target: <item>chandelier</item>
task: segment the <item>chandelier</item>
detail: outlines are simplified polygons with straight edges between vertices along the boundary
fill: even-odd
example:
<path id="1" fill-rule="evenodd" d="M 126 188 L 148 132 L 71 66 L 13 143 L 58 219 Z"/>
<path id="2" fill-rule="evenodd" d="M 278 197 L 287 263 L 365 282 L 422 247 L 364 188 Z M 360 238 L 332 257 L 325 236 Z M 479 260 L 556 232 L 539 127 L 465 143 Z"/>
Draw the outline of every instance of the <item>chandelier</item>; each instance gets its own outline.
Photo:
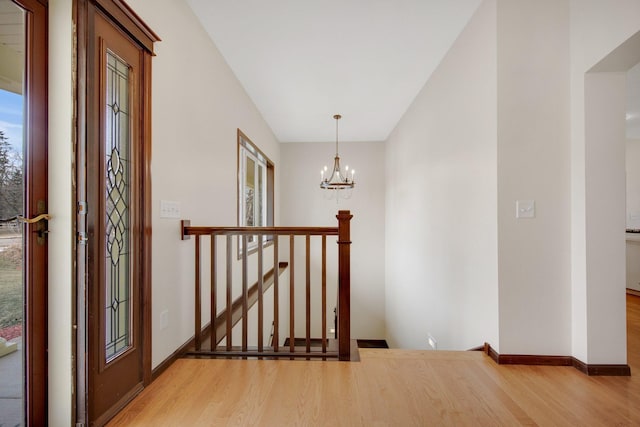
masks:
<path id="1" fill-rule="evenodd" d="M 328 169 L 326 165 L 321 171 L 321 177 L 320 188 L 326 190 L 335 190 L 335 194 L 336 198 L 340 197 L 347 198 L 351 196 L 351 191 L 345 192 L 341 190 L 353 190 L 355 183 L 354 178 L 355 172 L 352 168 L 350 171 L 348 164 L 343 172 L 340 165 L 340 160 L 338 148 L 338 122 L 341 118 L 341 115 L 337 114 L 332 117 L 336 120 L 336 151 L 333 168 L 330 175 L 328 175 Z M 334 195 L 329 192 L 330 197 Z"/>

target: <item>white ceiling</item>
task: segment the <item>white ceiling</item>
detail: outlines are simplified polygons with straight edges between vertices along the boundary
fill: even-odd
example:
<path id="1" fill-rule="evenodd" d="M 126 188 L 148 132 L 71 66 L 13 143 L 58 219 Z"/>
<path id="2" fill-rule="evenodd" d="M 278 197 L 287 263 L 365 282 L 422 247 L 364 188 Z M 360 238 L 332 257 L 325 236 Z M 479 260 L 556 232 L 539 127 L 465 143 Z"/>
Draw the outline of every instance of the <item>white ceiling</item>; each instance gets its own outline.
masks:
<path id="1" fill-rule="evenodd" d="M 10 0 L 0 0 L 0 89 L 6 90 L 18 94 L 22 94 L 22 82 L 24 67 L 24 12 Z"/>
<path id="2" fill-rule="evenodd" d="M 20 53 L 24 53 L 24 45 L 23 14 L 22 10 L 9 0 L 0 0 L 0 44 Z"/>
<path id="3" fill-rule="evenodd" d="M 280 142 L 314 142 L 335 140 L 335 123 L 332 116 L 337 113 L 344 117 L 340 122 L 340 141 L 382 141 L 386 139 L 473 14 L 481 0 L 243 0 L 186 0 L 190 5 Z"/>

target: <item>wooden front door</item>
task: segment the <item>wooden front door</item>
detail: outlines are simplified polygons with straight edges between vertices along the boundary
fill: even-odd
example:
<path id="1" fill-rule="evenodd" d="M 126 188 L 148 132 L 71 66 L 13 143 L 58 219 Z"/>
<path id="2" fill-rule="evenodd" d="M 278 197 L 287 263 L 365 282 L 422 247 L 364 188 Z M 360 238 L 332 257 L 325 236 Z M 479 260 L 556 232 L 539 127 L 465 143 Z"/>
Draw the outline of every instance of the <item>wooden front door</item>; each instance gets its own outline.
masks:
<path id="1" fill-rule="evenodd" d="M 89 2 L 80 10 L 86 14 L 86 46 L 79 46 L 79 57 L 82 49 L 86 54 L 86 99 L 86 120 L 81 124 L 86 136 L 84 148 L 78 150 L 79 165 L 78 192 L 78 258 L 84 265 L 84 274 L 78 275 L 80 284 L 86 276 L 86 297 L 78 312 L 86 315 L 83 335 L 78 339 L 79 347 L 86 338 L 86 352 L 78 359 L 84 358 L 86 401 L 80 399 L 78 421 L 94 425 L 103 425 L 150 382 L 150 228 L 150 114 L 150 52 L 134 38 L 118 17 L 126 21 L 129 10 L 120 2 Z"/>

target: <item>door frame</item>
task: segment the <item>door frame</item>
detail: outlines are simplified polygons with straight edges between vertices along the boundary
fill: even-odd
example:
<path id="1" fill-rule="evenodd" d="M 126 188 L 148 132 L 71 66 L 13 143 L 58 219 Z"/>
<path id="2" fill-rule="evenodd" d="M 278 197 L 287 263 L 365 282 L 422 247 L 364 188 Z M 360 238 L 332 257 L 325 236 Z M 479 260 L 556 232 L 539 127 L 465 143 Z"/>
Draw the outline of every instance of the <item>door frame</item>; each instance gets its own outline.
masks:
<path id="1" fill-rule="evenodd" d="M 98 10 L 111 20 L 113 24 L 122 31 L 145 51 L 144 66 L 149 70 L 148 77 L 143 79 L 142 90 L 142 121 L 140 129 L 144 162 L 140 171 L 143 183 L 141 191 L 142 252 L 140 293 L 142 332 L 142 358 L 143 386 L 147 386 L 152 380 L 151 361 L 151 245 L 152 216 L 151 195 L 151 61 L 153 54 L 153 44 L 160 39 L 137 15 L 123 0 L 74 0 L 73 9 L 73 20 L 76 30 L 74 37 L 75 41 L 74 62 L 76 66 L 74 88 L 74 111 L 76 127 L 74 138 L 76 165 L 73 195 L 77 210 L 74 225 L 76 244 L 74 248 L 75 269 L 74 280 L 73 322 L 76 331 L 73 346 L 75 364 L 74 373 L 75 395 L 73 399 L 74 405 L 74 420 L 76 425 L 85 425 L 89 422 L 88 415 L 89 384 L 88 349 L 88 296 L 87 292 L 88 252 L 85 242 L 87 229 L 86 206 L 83 202 L 87 200 L 86 175 L 86 146 L 88 136 L 92 130 L 92 124 L 87 122 L 88 96 L 91 92 L 94 82 L 87 77 L 96 73 L 88 68 L 88 38 L 92 31 L 92 14 Z"/>
<path id="2" fill-rule="evenodd" d="M 44 0 L 12 0 L 14 4 L 25 10 L 25 52 L 24 105 L 26 105 L 23 121 L 25 127 L 24 152 L 24 217 L 31 218 L 46 212 L 48 188 L 48 95 L 48 2 Z M 47 326 L 48 310 L 47 293 L 48 285 L 47 242 L 46 238 L 38 240 L 35 224 L 24 224 L 24 243 L 23 268 L 25 288 L 24 292 L 23 349 L 25 357 L 24 374 L 26 381 L 24 397 L 24 405 L 26 425 L 46 425 L 48 409 L 47 370 L 48 330 Z"/>

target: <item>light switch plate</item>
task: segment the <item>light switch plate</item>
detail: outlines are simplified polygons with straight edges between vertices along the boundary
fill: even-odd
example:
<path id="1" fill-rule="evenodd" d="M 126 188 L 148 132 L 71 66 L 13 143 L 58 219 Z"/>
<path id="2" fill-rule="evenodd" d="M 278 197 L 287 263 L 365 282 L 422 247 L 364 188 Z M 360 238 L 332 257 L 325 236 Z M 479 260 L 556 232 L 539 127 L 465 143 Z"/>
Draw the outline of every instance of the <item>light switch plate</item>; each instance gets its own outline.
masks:
<path id="1" fill-rule="evenodd" d="M 517 200 L 516 203 L 516 218 L 521 219 L 528 219 L 535 218 L 535 200 Z"/>
<path id="2" fill-rule="evenodd" d="M 180 202 L 174 201 L 160 200 L 160 218 L 169 218 L 178 219 L 181 217 L 181 213 Z"/>

